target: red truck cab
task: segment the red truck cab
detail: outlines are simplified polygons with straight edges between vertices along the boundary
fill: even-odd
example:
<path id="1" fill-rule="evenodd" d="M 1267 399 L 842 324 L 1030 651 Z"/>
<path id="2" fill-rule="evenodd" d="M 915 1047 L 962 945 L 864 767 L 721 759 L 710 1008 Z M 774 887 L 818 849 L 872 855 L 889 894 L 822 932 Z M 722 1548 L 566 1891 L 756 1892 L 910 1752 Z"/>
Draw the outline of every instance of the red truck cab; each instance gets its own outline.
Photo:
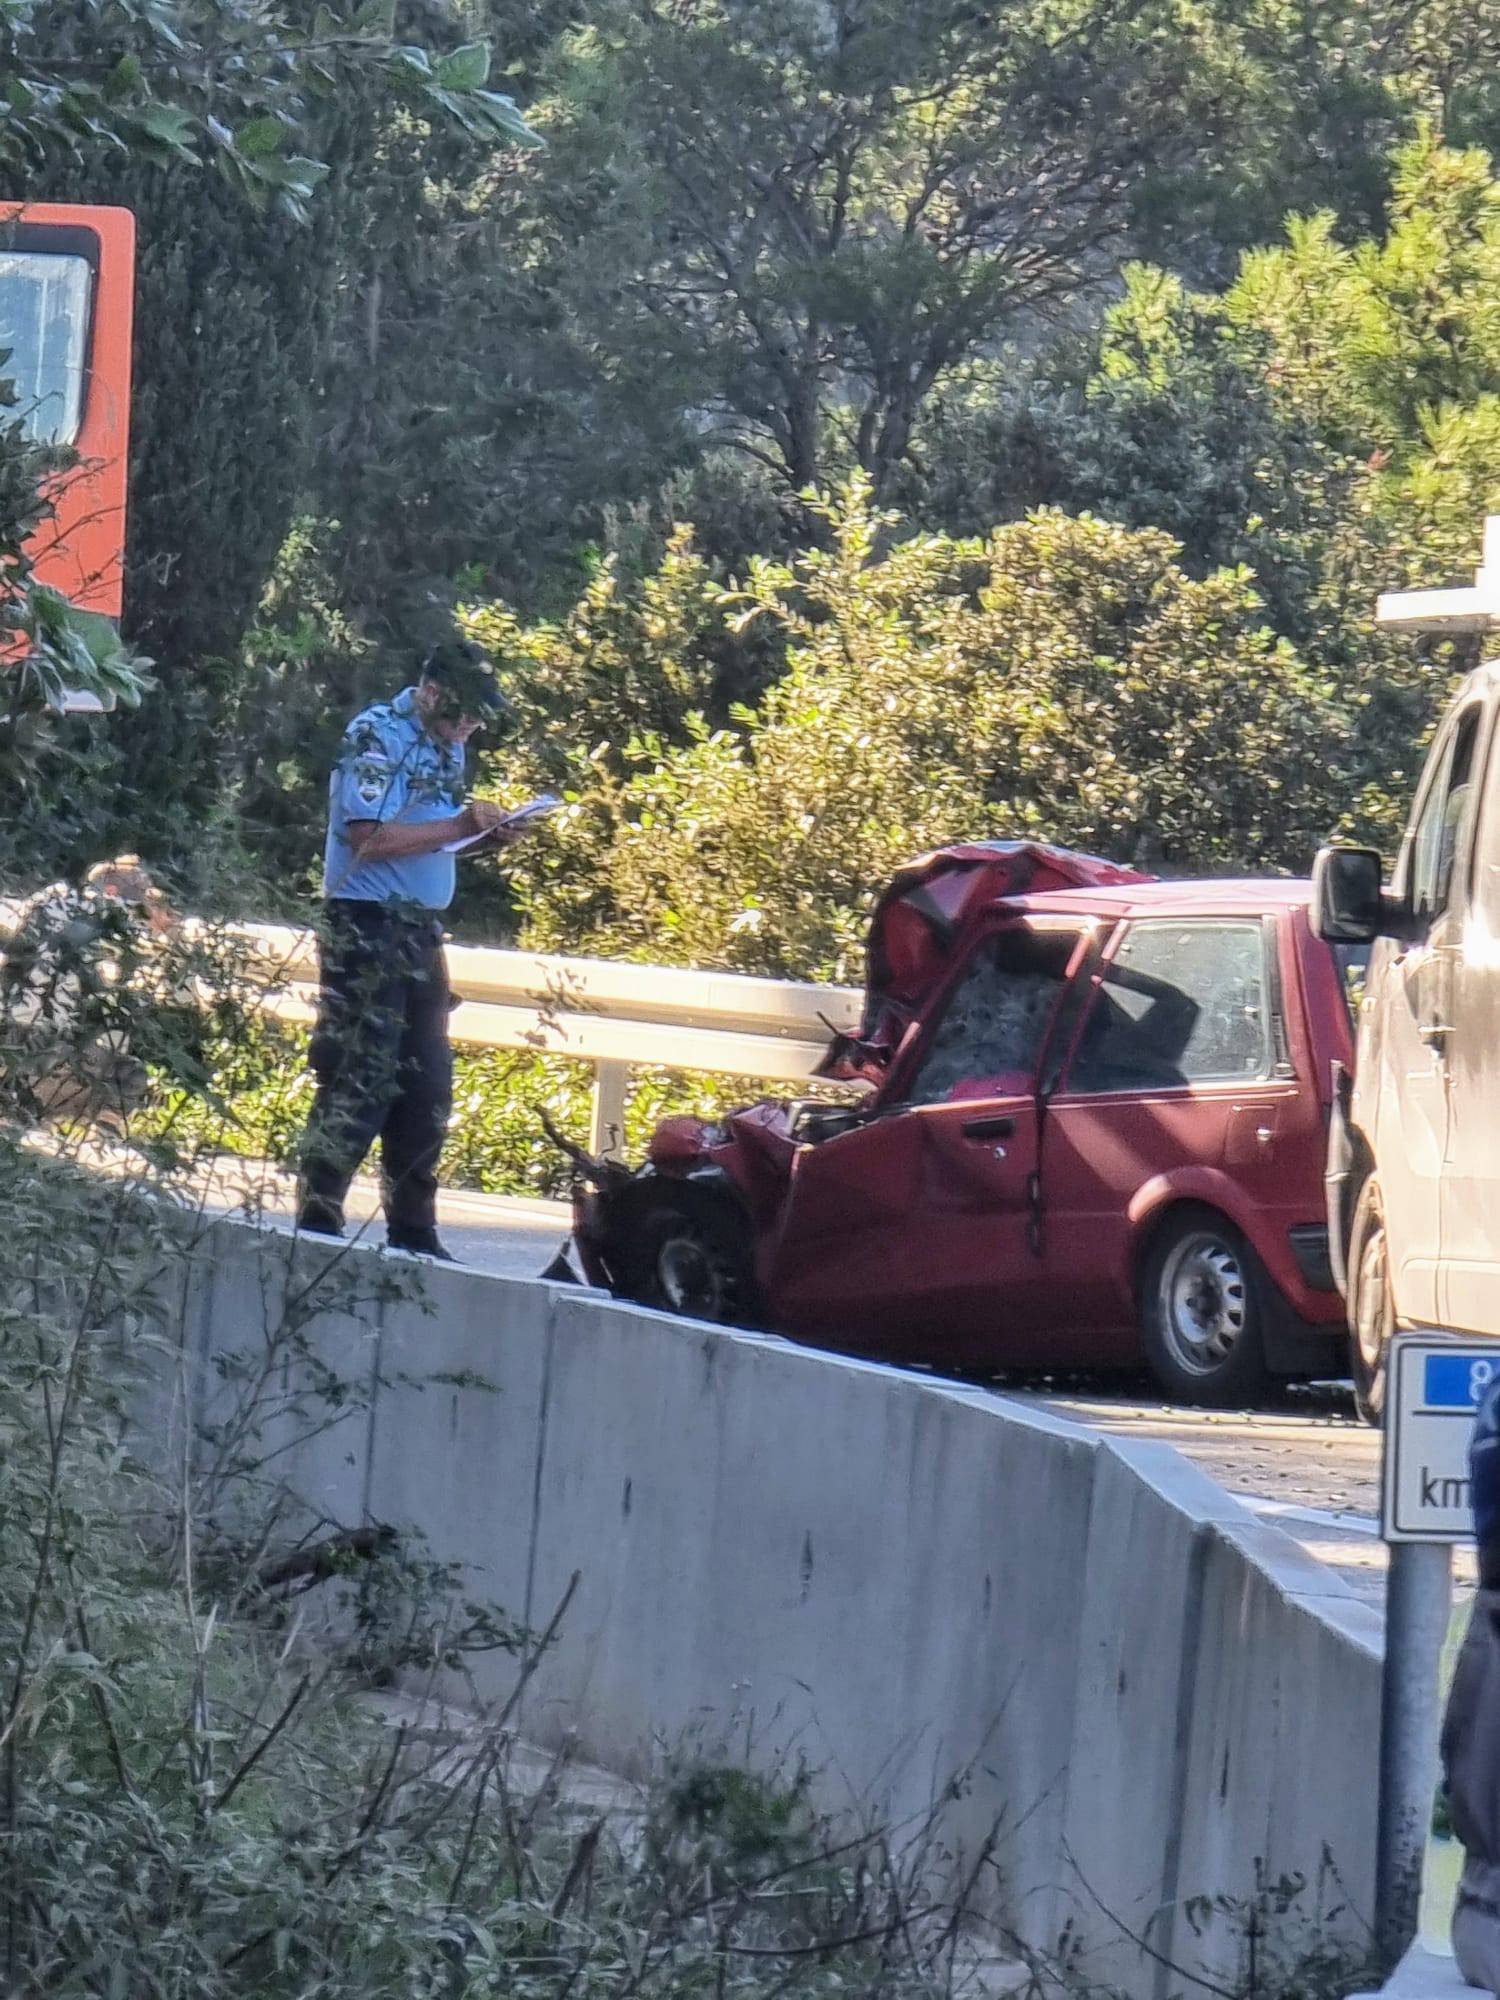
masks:
<path id="1" fill-rule="evenodd" d="M 29 436 L 65 456 L 47 489 L 53 511 L 28 545 L 37 579 L 65 598 L 78 614 L 118 622 L 122 606 L 129 431 L 135 230 L 130 212 L 116 208 L 66 204 L 0 203 L 0 377 L 12 381 L 18 401 L 5 415 L 21 422 Z"/>

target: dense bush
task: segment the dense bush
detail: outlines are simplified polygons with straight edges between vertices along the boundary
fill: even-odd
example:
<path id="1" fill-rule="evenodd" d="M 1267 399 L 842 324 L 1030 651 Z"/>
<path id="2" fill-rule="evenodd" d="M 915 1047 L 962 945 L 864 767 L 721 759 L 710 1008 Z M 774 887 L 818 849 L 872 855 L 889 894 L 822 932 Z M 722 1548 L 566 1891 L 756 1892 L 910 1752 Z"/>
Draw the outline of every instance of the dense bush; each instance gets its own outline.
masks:
<path id="1" fill-rule="evenodd" d="M 786 667 L 755 710 L 740 709 L 726 728 L 689 715 L 687 742 L 642 729 L 624 743 L 594 721 L 601 705 L 588 678 L 576 678 L 571 755 L 551 748 L 538 769 L 569 784 L 570 810 L 517 852 L 514 871 L 529 944 L 791 976 L 858 981 L 868 909 L 895 866 L 924 849 L 965 838 L 1036 836 L 1179 872 L 1297 867 L 1351 806 L 1349 721 L 1292 646 L 1269 633 L 1251 578 L 1241 569 L 1189 576 L 1166 535 L 1046 511 L 980 538 L 911 534 L 856 481 L 842 496 L 817 502 L 828 544 L 784 563 L 753 562 L 741 588 L 718 594 L 714 608 L 728 631 L 764 626 L 779 635 Z M 474 629 L 503 638 L 503 621 L 481 614 Z M 652 644 L 649 623 L 637 612 L 636 643 Z M 521 669 L 514 683 L 524 705 L 532 683 Z"/>

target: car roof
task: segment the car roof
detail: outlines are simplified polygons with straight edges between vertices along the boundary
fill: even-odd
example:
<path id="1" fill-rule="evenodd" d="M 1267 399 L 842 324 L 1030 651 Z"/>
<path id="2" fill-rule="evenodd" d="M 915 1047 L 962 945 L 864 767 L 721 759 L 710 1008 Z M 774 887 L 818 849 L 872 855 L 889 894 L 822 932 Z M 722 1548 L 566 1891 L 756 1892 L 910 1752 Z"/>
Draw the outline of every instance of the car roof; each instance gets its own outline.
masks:
<path id="1" fill-rule="evenodd" d="M 1089 914 L 1116 919 L 1136 915 L 1176 916 L 1181 915 L 1264 914 L 1307 907 L 1311 899 L 1311 885 L 1306 879 L 1250 878 L 1246 879 L 1179 879 L 1057 890 L 1010 898 L 996 902 L 996 909 L 1026 913 Z"/>

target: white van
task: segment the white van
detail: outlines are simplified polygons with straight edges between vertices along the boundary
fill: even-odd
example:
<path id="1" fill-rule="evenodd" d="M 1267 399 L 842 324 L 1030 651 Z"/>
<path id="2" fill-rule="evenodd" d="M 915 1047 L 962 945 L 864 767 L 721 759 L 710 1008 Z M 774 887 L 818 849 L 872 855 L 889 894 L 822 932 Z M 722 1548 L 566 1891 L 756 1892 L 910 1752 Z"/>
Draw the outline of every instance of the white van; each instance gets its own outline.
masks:
<path id="1" fill-rule="evenodd" d="M 1360 1003 L 1356 1069 L 1335 1091 L 1328 1180 L 1331 1258 L 1347 1304 L 1356 1395 L 1363 1415 L 1376 1422 L 1383 1411 L 1387 1353 L 1393 1328 L 1411 1326 L 1500 1337 L 1500 741 L 1500 663 L 1471 674 L 1453 702 L 1432 745 L 1391 885 L 1383 886 L 1381 858 L 1371 850 L 1336 846 L 1320 854 L 1314 876 L 1314 926 L 1330 943 L 1371 946 Z"/>

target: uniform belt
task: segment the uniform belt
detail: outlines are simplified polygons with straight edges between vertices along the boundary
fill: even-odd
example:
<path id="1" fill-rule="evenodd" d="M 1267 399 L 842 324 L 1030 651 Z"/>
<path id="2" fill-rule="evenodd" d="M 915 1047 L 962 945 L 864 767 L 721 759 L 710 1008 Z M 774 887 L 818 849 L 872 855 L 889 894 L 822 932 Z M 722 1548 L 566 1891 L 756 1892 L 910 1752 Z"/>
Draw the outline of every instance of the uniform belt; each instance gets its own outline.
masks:
<path id="1" fill-rule="evenodd" d="M 326 915 L 331 919 L 341 917 L 363 924 L 367 923 L 378 926 L 399 926 L 431 936 L 435 940 L 440 940 L 443 934 L 441 913 L 368 899 L 330 898 L 323 904 Z"/>

